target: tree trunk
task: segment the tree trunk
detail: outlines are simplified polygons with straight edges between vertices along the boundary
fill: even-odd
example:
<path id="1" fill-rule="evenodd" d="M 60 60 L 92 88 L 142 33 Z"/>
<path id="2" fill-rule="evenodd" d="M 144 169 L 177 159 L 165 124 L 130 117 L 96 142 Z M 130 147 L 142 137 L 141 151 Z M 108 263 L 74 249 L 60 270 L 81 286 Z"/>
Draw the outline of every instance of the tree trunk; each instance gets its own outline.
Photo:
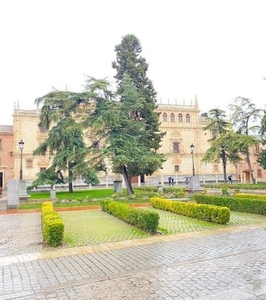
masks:
<path id="1" fill-rule="evenodd" d="M 249 169 L 250 174 L 252 183 L 255 184 L 256 184 L 256 180 L 255 180 L 251 164 L 250 157 L 248 149 L 246 151 L 247 162 Z"/>
<path id="2" fill-rule="evenodd" d="M 222 149 L 222 157 L 223 171 L 224 179 L 224 183 L 227 183 L 227 179 L 226 168 L 226 154 L 224 149 Z"/>
<path id="3" fill-rule="evenodd" d="M 127 170 L 126 166 L 122 166 L 122 172 L 125 183 L 127 188 L 127 192 L 129 195 L 133 195 L 134 193 L 132 186 Z"/>
<path id="4" fill-rule="evenodd" d="M 73 174 L 70 164 L 68 166 L 69 180 L 69 192 L 72 193 L 73 191 Z"/>

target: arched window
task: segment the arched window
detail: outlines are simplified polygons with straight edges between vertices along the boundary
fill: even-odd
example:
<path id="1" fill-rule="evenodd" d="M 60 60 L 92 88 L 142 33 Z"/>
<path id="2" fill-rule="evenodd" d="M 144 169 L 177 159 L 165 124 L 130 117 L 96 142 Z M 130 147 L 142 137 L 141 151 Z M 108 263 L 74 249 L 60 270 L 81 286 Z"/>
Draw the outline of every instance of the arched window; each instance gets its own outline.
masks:
<path id="1" fill-rule="evenodd" d="M 178 116 L 178 122 L 183 122 L 183 117 L 181 113 L 179 113 Z"/>
<path id="2" fill-rule="evenodd" d="M 173 113 L 171 113 L 170 117 L 170 121 L 173 122 L 175 122 L 175 114 Z"/>
<path id="3" fill-rule="evenodd" d="M 179 148 L 179 142 L 173 142 L 173 152 L 175 153 L 179 153 L 180 149 Z"/>
<path id="4" fill-rule="evenodd" d="M 163 113 L 163 122 L 167 122 L 167 114 L 165 113 Z"/>
<path id="5" fill-rule="evenodd" d="M 188 114 L 186 114 L 186 122 L 189 123 L 190 121 L 190 115 Z"/>

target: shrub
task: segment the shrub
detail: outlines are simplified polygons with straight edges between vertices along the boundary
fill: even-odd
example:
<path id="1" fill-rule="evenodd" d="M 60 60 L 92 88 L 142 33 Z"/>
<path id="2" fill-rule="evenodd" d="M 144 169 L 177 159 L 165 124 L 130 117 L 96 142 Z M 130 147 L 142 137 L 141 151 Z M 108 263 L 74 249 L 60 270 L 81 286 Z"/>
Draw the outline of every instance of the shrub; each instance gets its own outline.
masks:
<path id="1" fill-rule="evenodd" d="M 113 215 L 114 216 L 128 223 L 129 224 L 133 225 L 140 229 L 153 233 L 157 231 L 157 229 L 159 222 L 159 216 L 157 213 L 142 209 L 139 209 L 133 208 L 128 205 L 124 203 L 121 203 L 115 202 L 111 200 L 102 200 L 101 203 L 102 210 Z"/>
<path id="2" fill-rule="evenodd" d="M 153 197 L 152 199 L 151 197 L 152 207 L 172 212 L 178 214 L 199 219 L 216 223 L 223 224 L 227 223 L 230 219 L 230 210 L 226 207 L 219 207 L 212 205 L 206 205 L 194 203 L 175 202 L 173 201 L 160 198 Z"/>
<path id="3" fill-rule="evenodd" d="M 266 201 L 264 200 L 257 199 L 253 198 L 241 198 L 233 196 L 229 196 L 227 197 L 223 196 L 207 195 L 202 195 L 196 194 L 198 195 L 194 195 L 194 199 L 195 199 L 197 203 L 214 204 L 212 205 L 224 206 L 228 207 L 230 210 L 235 211 L 251 213 L 257 214 L 266 215 Z"/>
<path id="4" fill-rule="evenodd" d="M 235 193 L 234 196 L 234 197 L 239 198 L 253 199 L 256 200 L 254 199 L 266 200 L 266 195 L 252 194 L 239 193 Z"/>
<path id="5" fill-rule="evenodd" d="M 45 242 L 49 245 L 54 247 L 57 246 L 62 243 L 64 235 L 64 224 L 62 220 L 56 211 L 54 211 L 52 202 L 44 202 L 42 205 L 42 225 L 43 235 Z"/>
<path id="6" fill-rule="evenodd" d="M 229 195 L 228 188 L 227 186 L 226 186 L 222 188 L 221 191 L 222 195 L 228 196 Z"/>

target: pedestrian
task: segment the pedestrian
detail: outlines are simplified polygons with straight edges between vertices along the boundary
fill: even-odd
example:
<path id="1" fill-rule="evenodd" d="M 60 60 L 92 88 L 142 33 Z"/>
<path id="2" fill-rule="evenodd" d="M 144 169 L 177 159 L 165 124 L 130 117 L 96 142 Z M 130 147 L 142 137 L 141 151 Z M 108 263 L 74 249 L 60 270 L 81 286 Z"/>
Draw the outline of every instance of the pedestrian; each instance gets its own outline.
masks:
<path id="1" fill-rule="evenodd" d="M 171 180 L 171 184 L 174 185 L 174 178 L 172 176 Z"/>
<path id="2" fill-rule="evenodd" d="M 185 180 L 186 187 L 188 187 L 189 182 L 189 178 L 187 176 Z"/>
<path id="3" fill-rule="evenodd" d="M 231 185 L 232 183 L 232 177 L 231 173 L 228 177 L 228 180 Z"/>
<path id="4" fill-rule="evenodd" d="M 168 179 L 169 185 L 171 185 L 172 179 L 171 175 Z"/>

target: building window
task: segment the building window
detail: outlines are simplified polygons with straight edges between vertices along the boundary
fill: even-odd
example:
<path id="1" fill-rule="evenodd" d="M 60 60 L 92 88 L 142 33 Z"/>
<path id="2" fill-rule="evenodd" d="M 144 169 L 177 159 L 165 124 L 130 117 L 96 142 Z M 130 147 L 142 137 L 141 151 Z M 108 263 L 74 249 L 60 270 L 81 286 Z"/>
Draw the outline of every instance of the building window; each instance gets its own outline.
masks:
<path id="1" fill-rule="evenodd" d="M 178 122 L 183 122 L 183 116 L 180 112 L 178 115 Z"/>
<path id="2" fill-rule="evenodd" d="M 173 152 L 175 153 L 179 153 L 179 143 L 177 142 L 173 142 Z"/>
<path id="3" fill-rule="evenodd" d="M 40 170 L 40 172 L 42 172 L 46 171 L 46 167 L 41 167 Z"/>
<path id="4" fill-rule="evenodd" d="M 218 172 L 218 165 L 216 164 L 214 165 L 213 166 L 213 172 Z"/>
<path id="5" fill-rule="evenodd" d="M 163 113 L 163 122 L 167 122 L 167 114 L 165 113 Z"/>
<path id="6" fill-rule="evenodd" d="M 189 123 L 190 121 L 190 115 L 188 114 L 186 114 L 186 122 Z"/>
<path id="7" fill-rule="evenodd" d="M 2 150 L 2 139 L 0 139 L 0 150 Z"/>
<path id="8" fill-rule="evenodd" d="M 258 154 L 260 153 L 260 149 L 259 145 L 256 145 L 255 148 L 255 153 Z"/>
<path id="9" fill-rule="evenodd" d="M 261 169 L 258 169 L 257 172 L 257 178 L 262 178 L 262 174 Z"/>
<path id="10" fill-rule="evenodd" d="M 170 117 L 170 121 L 173 122 L 175 122 L 175 117 L 174 113 L 171 113 Z"/>
<path id="11" fill-rule="evenodd" d="M 176 172 L 180 172 L 180 168 L 179 165 L 175 165 L 174 168 L 175 173 Z"/>
<path id="12" fill-rule="evenodd" d="M 33 166 L 33 159 L 26 159 L 26 168 L 32 168 Z"/>

